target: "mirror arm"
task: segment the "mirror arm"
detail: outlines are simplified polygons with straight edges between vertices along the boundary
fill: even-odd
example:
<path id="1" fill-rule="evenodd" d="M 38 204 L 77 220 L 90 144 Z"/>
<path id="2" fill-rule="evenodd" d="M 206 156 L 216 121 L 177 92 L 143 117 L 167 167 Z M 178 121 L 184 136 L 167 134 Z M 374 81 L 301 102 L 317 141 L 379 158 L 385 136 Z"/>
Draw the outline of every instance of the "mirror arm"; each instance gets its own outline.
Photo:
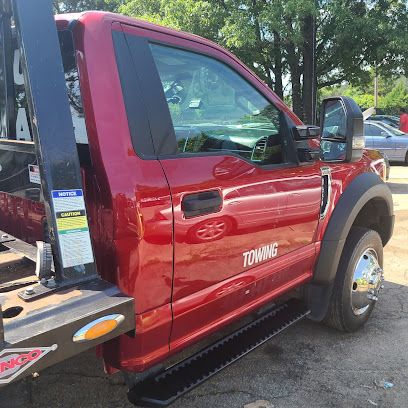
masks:
<path id="1" fill-rule="evenodd" d="M 322 137 L 322 141 L 326 141 L 338 143 L 346 143 L 346 142 L 345 138 L 335 137 Z"/>
<path id="2" fill-rule="evenodd" d="M 320 159 L 320 149 L 299 148 L 298 148 L 297 150 L 298 154 L 299 161 L 302 163 L 305 162 L 312 162 L 316 161 Z"/>
<path id="3" fill-rule="evenodd" d="M 297 125 L 296 128 L 297 136 L 296 134 L 295 140 L 299 141 L 309 139 L 315 139 L 320 137 L 321 131 L 320 127 L 312 125 Z"/>

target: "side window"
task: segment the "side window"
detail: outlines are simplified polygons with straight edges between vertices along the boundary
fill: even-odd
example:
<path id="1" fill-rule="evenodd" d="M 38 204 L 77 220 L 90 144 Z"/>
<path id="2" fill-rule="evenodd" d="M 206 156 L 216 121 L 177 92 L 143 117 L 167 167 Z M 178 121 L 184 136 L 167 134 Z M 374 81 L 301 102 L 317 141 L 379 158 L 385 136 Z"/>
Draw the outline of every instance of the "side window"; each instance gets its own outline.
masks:
<path id="1" fill-rule="evenodd" d="M 14 44 L 13 72 L 14 82 L 14 117 L 15 129 L 10 129 L 8 135 L 7 128 L 7 120 L 5 108 L 6 105 L 3 83 L 5 87 L 4 67 L 0 67 L 0 86 L 4 91 L 0 91 L 0 138 L 5 138 L 28 141 L 32 140 L 32 133 L 29 118 L 25 84 L 22 69 L 20 51 L 16 44 Z M 73 122 L 76 140 L 80 144 L 87 144 L 88 140 L 85 123 L 84 113 L 80 91 L 79 78 L 72 35 L 70 31 L 66 30 L 58 32 L 59 39 L 68 95 Z"/>
<path id="2" fill-rule="evenodd" d="M 234 153 L 257 164 L 279 164 L 287 162 L 285 150 L 287 126 L 282 113 L 237 73 L 224 64 L 212 58 L 192 52 L 155 44 L 150 45 L 159 74 L 172 119 L 176 135 L 179 153 L 188 154 L 197 154 L 226 151 Z"/>
<path id="3" fill-rule="evenodd" d="M 371 136 L 384 137 L 388 137 L 389 135 L 389 133 L 383 128 L 374 124 L 365 124 L 364 127 L 365 136 Z"/>
<path id="4" fill-rule="evenodd" d="M 389 136 L 389 133 L 382 127 L 377 126 L 373 125 L 373 128 L 375 128 L 376 135 L 381 137 L 386 138 Z"/>
<path id="5" fill-rule="evenodd" d="M 364 132 L 365 136 L 373 136 L 378 135 L 379 132 L 376 132 L 376 129 L 378 129 L 370 124 L 365 124 L 364 127 Z"/>
<path id="6" fill-rule="evenodd" d="M 85 121 L 85 117 L 80 90 L 79 72 L 78 72 L 72 33 L 67 30 L 58 32 L 65 76 L 66 84 L 74 128 L 76 142 L 80 144 L 88 144 L 88 139 Z"/>
<path id="7" fill-rule="evenodd" d="M 374 124 L 370 124 L 372 136 L 383 137 L 385 137 L 384 138 L 388 136 L 388 132 L 383 128 Z"/>

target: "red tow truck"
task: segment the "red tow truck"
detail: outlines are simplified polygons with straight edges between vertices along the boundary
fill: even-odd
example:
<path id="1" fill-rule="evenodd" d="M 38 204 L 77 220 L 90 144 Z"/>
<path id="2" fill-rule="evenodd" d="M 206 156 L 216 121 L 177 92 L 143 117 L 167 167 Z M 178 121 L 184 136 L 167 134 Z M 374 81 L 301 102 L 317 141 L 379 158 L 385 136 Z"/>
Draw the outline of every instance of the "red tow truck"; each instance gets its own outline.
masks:
<path id="1" fill-rule="evenodd" d="M 2 0 L 0 34 L 0 299 L 2 314 L 0 336 L 0 387 L 7 385 L 97 345 L 108 373 L 124 372 L 129 386 L 128 399 L 137 405 L 164 406 L 305 316 L 344 331 L 356 331 L 367 321 L 379 295 L 383 274 L 383 249 L 392 235 L 394 221 L 392 196 L 384 181 L 386 164 L 378 153 L 364 149 L 363 115 L 353 100 L 345 97 L 326 98 L 321 107 L 320 127 L 305 125 L 272 91 L 231 53 L 203 38 L 110 13 L 94 12 L 53 17 L 49 0 Z"/>

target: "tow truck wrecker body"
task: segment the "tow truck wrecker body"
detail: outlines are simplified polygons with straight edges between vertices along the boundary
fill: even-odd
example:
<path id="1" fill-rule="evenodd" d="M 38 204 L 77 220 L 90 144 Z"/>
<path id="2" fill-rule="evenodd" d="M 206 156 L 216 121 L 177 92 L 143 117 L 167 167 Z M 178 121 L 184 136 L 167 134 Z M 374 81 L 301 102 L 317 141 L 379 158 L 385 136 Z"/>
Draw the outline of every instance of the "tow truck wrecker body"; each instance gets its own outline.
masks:
<path id="1" fill-rule="evenodd" d="M 0 45 L 0 131 L 0 218 L 1 242 L 0 297 L 4 327 L 0 331 L 0 385 L 13 381 L 99 344 L 107 372 L 125 371 L 129 380 L 131 401 L 148 405 L 165 405 L 299 319 L 306 316 L 349 332 L 357 329 L 367 320 L 379 294 L 382 276 L 382 248 L 392 236 L 393 210 L 391 194 L 383 181 L 386 164 L 377 152 L 363 149 L 362 113 L 351 99 L 341 97 L 324 100 L 320 128 L 304 125 L 267 86 L 229 52 L 202 38 L 110 13 L 94 12 L 53 17 L 50 1 L 3 0 Z M 169 368 L 157 369 L 173 357 L 246 317 L 237 330 Z"/>

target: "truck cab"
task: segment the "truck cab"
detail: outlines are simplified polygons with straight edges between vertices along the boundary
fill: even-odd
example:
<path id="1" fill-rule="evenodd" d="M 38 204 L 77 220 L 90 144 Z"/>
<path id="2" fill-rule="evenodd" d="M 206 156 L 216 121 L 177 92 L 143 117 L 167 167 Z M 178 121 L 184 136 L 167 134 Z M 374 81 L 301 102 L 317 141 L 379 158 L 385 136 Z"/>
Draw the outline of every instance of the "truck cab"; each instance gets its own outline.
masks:
<path id="1" fill-rule="evenodd" d="M 87 12 L 76 15 L 60 15 L 56 19 L 67 90 L 73 120 L 89 223 L 97 270 L 103 279 L 116 285 L 123 294 L 134 299 L 135 331 L 104 342 L 101 349 L 107 371 L 143 372 L 250 314 L 293 293 L 306 302 L 314 320 L 326 320 L 332 299 L 338 291 L 336 273 L 343 258 L 353 229 L 373 231 L 375 245 L 385 245 L 391 236 L 393 221 L 392 199 L 383 181 L 385 168 L 383 159 L 373 151 L 366 151 L 355 142 L 353 146 L 338 136 L 348 136 L 351 110 L 344 99 L 329 101 L 322 113 L 322 150 L 318 134 L 308 127 L 257 77 L 233 55 L 219 46 L 203 38 L 110 13 Z M 24 84 L 16 50 L 14 74 L 18 105 L 15 132 L 25 150 L 17 153 L 0 147 L 0 228 L 30 243 L 46 240 L 49 233 L 36 172 L 36 156 L 28 147 L 32 139 L 29 113 L 25 106 Z M 367 299 L 368 290 L 378 295 L 382 254 L 371 255 L 370 261 L 376 273 L 370 272 L 375 282 L 357 289 L 350 308 L 361 321 L 357 323 L 337 323 L 338 328 L 351 331 L 363 324 L 376 299 Z M 357 159 L 350 154 L 349 148 L 361 151 Z"/>

